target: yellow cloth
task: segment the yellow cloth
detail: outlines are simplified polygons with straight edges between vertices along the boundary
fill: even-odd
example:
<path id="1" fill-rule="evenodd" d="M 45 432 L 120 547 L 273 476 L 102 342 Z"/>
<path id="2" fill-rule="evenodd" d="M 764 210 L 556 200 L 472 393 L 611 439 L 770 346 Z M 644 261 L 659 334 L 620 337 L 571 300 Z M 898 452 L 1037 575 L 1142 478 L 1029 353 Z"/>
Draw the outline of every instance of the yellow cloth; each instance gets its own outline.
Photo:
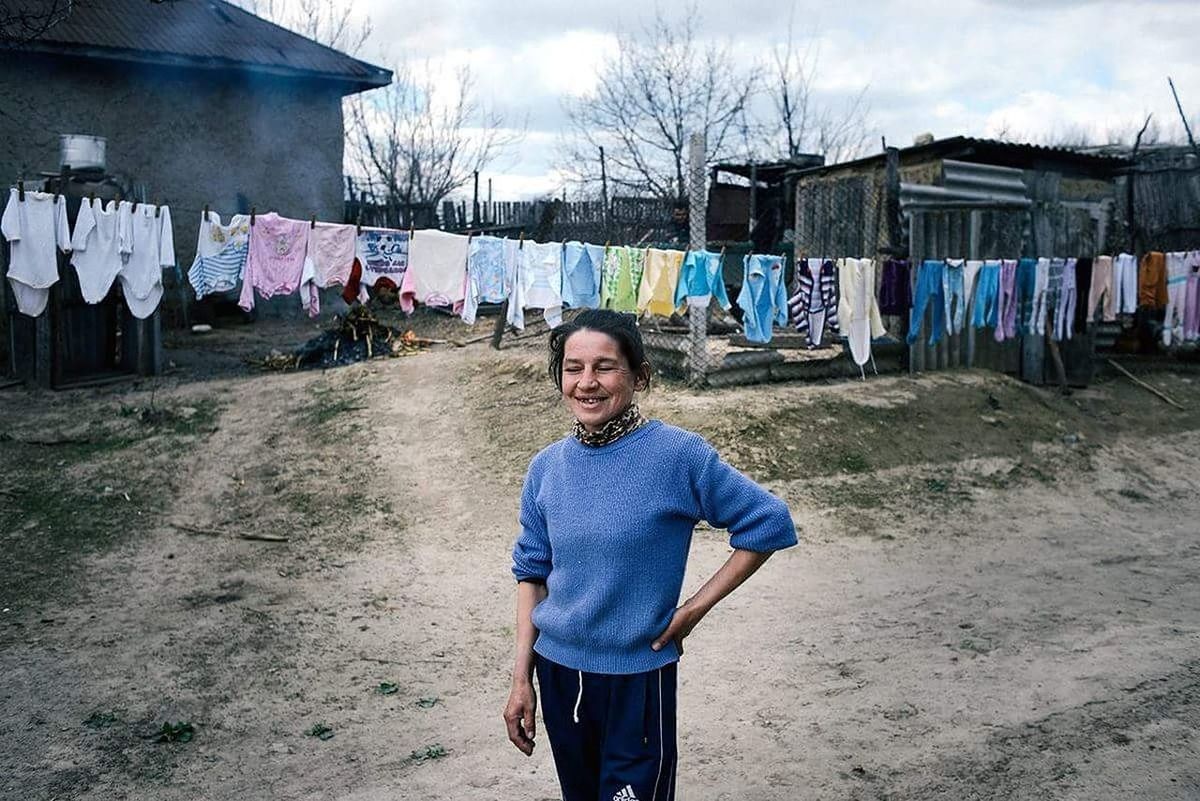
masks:
<path id="1" fill-rule="evenodd" d="M 637 298 L 637 310 L 639 314 L 652 314 L 666 317 L 677 311 L 675 296 L 681 268 L 685 255 L 683 251 L 669 250 L 660 250 L 651 248 L 647 250 L 645 266 Z"/>

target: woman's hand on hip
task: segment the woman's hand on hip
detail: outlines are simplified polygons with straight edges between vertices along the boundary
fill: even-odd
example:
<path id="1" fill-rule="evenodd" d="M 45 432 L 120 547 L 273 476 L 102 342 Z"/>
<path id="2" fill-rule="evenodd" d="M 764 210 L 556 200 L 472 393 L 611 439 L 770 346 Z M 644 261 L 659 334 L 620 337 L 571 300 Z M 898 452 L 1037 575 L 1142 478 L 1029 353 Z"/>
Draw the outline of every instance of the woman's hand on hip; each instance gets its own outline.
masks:
<path id="1" fill-rule="evenodd" d="M 531 682 L 526 680 L 517 680 L 513 684 L 508 701 L 503 714 L 510 741 L 528 757 L 534 751 L 535 724 L 537 701 L 536 693 Z"/>
<path id="2" fill-rule="evenodd" d="M 676 609 L 668 626 L 652 643 L 652 650 L 659 651 L 669 643 L 674 642 L 681 657 L 684 651 L 683 641 L 692 631 L 704 615 L 686 603 Z"/>

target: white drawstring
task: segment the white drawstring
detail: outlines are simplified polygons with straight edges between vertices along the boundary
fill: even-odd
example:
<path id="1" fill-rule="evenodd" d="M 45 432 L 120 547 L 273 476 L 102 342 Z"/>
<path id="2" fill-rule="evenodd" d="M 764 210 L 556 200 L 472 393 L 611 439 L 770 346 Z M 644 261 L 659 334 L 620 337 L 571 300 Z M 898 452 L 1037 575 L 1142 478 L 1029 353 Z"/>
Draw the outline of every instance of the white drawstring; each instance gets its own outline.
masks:
<path id="1" fill-rule="evenodd" d="M 575 723 L 579 723 L 579 709 L 581 704 L 583 692 L 583 675 L 582 670 L 578 671 L 579 677 L 579 689 L 573 713 L 573 719 Z"/>

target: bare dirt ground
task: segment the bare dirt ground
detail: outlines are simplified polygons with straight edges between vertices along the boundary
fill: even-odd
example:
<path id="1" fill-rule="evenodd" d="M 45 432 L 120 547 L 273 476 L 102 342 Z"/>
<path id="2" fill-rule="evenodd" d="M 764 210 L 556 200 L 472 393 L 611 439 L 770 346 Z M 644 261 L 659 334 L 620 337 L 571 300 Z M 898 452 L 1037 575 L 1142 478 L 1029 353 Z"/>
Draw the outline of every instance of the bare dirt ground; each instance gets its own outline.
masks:
<path id="1" fill-rule="evenodd" d="M 542 367 L 543 337 L 492 352 L 482 344 L 321 372 L 266 374 L 241 361 L 310 337 L 311 325 L 263 324 L 175 342 L 167 377 L 138 384 L 55 394 L 0 391 L 0 546 L 4 555 L 0 609 L 0 797 L 7 799 L 550 799 L 558 796 L 547 742 L 528 760 L 507 743 L 501 718 L 511 668 L 513 588 L 508 571 L 521 478 L 529 457 L 568 428 Z M 659 383 L 642 404 L 649 414 L 702 432 L 731 460 L 789 500 L 802 539 L 721 605 L 693 634 L 681 671 L 679 799 L 1193 799 L 1200 793 L 1200 373 L 1145 375 L 1189 408 L 1179 412 L 1121 378 L 1065 398 L 988 373 L 962 372 L 825 385 L 759 387 L 704 392 Z M 723 533 L 702 528 L 695 537 L 685 594 L 700 584 L 729 553 Z M 448 323 L 425 319 L 417 333 L 436 336 Z"/>

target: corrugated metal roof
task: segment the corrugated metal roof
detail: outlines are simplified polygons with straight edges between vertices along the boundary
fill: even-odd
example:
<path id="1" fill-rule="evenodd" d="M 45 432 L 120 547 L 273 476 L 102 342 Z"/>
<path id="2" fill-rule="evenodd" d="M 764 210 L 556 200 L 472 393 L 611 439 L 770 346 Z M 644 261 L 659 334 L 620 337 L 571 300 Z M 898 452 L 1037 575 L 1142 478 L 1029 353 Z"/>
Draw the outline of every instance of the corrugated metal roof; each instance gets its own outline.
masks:
<path id="1" fill-rule="evenodd" d="M 926 155 L 964 161 L 991 163 L 1004 167 L 1027 167 L 1040 163 L 1069 164 L 1085 170 L 1112 173 L 1130 165 L 1130 159 L 1114 156 L 1079 152 L 1072 149 L 961 136 L 957 136 L 899 149 L 902 166 Z M 802 170 L 805 175 L 824 175 L 848 169 L 855 169 L 882 164 L 887 157 L 883 152 L 851 161 Z"/>
<path id="2" fill-rule="evenodd" d="M 68 16 L 33 41 L 19 46 L 26 49 L 93 57 L 212 68 L 241 69 L 291 77 L 319 78 L 350 85 L 349 91 L 359 91 L 391 83 L 391 72 L 350 56 L 281 27 L 222 0 L 173 0 L 164 3 L 145 0 L 91 0 L 74 6 Z M 16 0 L 16 4 L 36 7 L 38 0 Z"/>

